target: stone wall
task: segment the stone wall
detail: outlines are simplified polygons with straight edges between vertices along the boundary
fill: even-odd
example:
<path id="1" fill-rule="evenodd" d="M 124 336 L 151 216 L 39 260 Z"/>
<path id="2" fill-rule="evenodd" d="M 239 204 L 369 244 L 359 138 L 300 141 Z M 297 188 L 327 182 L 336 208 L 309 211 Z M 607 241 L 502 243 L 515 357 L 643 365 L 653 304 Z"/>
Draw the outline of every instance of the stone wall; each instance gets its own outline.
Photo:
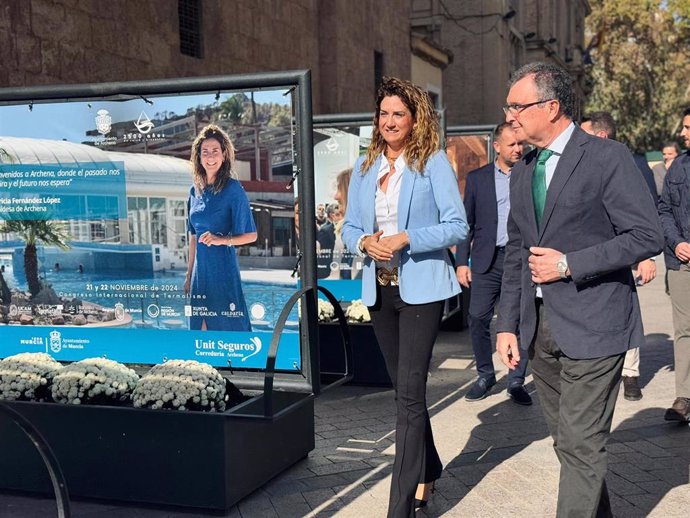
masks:
<path id="1" fill-rule="evenodd" d="M 408 1 L 394 0 L 202 0 L 202 22 L 203 58 L 194 58 L 180 53 L 177 0 L 0 0 L 0 87 L 154 79 L 300 69 L 312 69 L 314 113 L 329 113 L 371 111 L 374 94 L 374 50 L 384 53 L 384 73 L 409 78 L 410 66 Z"/>

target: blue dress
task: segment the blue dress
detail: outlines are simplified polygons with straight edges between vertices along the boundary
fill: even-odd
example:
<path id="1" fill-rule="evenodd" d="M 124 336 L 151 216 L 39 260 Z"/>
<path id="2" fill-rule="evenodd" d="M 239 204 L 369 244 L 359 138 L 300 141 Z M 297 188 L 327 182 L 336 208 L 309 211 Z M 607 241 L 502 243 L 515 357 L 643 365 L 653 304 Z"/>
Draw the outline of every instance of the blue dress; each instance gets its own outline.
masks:
<path id="1" fill-rule="evenodd" d="M 188 202 L 188 228 L 192 239 L 196 239 L 196 255 L 191 280 L 191 298 L 192 314 L 190 318 L 190 330 L 200 330 L 204 320 L 208 330 L 252 331 L 241 284 L 240 271 L 235 248 L 226 246 L 209 246 L 198 241 L 200 235 L 208 231 L 218 235 L 234 236 L 257 231 L 247 196 L 240 182 L 234 179 L 229 179 L 224 188 L 215 195 L 210 187 L 205 189 L 200 197 L 195 196 L 195 190 L 192 185 Z"/>

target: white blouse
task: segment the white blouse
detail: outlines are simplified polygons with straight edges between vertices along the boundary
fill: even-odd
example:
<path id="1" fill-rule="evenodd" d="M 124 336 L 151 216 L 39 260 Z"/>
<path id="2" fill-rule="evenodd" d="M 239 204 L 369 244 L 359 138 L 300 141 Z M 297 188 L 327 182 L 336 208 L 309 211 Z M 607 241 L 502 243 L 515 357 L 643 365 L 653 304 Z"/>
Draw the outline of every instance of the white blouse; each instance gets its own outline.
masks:
<path id="1" fill-rule="evenodd" d="M 382 178 L 391 170 L 387 159 L 383 153 L 381 163 L 377 176 L 377 185 L 375 201 L 376 225 L 375 231 L 383 230 L 382 238 L 399 233 L 398 224 L 398 204 L 402 179 L 402 174 L 406 166 L 406 162 L 404 158 L 404 154 L 399 155 L 394 163 L 395 171 L 389 178 L 386 192 L 382 191 L 380 187 Z M 388 261 L 376 261 L 376 266 L 390 270 L 399 266 L 400 256 L 399 252 L 395 252 L 392 259 Z"/>

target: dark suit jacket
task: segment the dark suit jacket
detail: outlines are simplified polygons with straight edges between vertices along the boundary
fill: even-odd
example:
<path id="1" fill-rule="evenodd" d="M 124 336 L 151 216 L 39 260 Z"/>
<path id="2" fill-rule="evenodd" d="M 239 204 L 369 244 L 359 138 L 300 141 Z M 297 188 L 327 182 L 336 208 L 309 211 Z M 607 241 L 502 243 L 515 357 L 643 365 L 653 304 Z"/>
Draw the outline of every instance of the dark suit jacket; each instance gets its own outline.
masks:
<path id="1" fill-rule="evenodd" d="M 511 182 L 511 211 L 508 222 L 509 240 L 506 250 L 501 299 L 499 303 L 497 330 L 515 333 L 519 329 L 524 346 L 531 344 L 536 332 L 536 285 L 532 282 L 528 262 L 531 246 L 553 248 L 566 254 L 572 277 L 542 285 L 543 301 L 555 341 L 565 354 L 574 359 L 594 358 L 619 354 L 630 348 L 642 345 L 644 337 L 637 294 L 630 265 L 658 254 L 663 245 L 661 226 L 651 197 L 644 183 L 633 180 L 636 166 L 627 147 L 617 142 L 588 135 L 577 127 L 560 158 L 547 192 L 541 231 L 536 226 L 531 186 L 537 151 L 530 152 L 513 169 L 514 177 Z"/>
<path id="2" fill-rule="evenodd" d="M 664 255 L 666 267 L 672 270 L 679 270 L 681 263 L 675 254 L 675 249 L 680 242 L 690 242 L 690 152 L 686 152 L 675 159 L 664 179 L 664 184 L 659 205 L 659 212 L 665 236 L 665 244 Z"/>
<path id="3" fill-rule="evenodd" d="M 464 204 L 469 228 L 468 237 L 457 245 L 456 256 L 456 266 L 467 266 L 471 257 L 472 272 L 483 273 L 488 271 L 493 261 L 495 253 L 498 217 L 496 191 L 494 173 L 495 165 L 493 162 L 468 173 L 464 197 Z"/>
<path id="4" fill-rule="evenodd" d="M 333 249 L 335 245 L 335 225 L 329 220 L 318 229 L 316 238 L 319 245 L 319 251 L 317 257 L 317 278 L 321 279 L 329 276 L 331 272 L 330 266 L 333 259 Z"/>

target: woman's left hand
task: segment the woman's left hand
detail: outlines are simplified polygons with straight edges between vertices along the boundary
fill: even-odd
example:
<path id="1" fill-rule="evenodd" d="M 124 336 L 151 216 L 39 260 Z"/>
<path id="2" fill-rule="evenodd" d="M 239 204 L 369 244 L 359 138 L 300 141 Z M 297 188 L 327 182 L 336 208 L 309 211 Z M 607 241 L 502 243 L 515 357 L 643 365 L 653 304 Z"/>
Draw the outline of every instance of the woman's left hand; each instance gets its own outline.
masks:
<path id="1" fill-rule="evenodd" d="M 400 250 L 409 244 L 409 240 L 408 236 L 406 232 L 399 232 L 399 233 L 386 237 L 382 237 L 379 241 L 379 243 L 387 247 L 392 251 L 395 252 Z"/>
<path id="2" fill-rule="evenodd" d="M 227 236 L 217 235 L 209 231 L 207 231 L 200 236 L 198 241 L 208 246 L 228 246 L 228 241 Z"/>

